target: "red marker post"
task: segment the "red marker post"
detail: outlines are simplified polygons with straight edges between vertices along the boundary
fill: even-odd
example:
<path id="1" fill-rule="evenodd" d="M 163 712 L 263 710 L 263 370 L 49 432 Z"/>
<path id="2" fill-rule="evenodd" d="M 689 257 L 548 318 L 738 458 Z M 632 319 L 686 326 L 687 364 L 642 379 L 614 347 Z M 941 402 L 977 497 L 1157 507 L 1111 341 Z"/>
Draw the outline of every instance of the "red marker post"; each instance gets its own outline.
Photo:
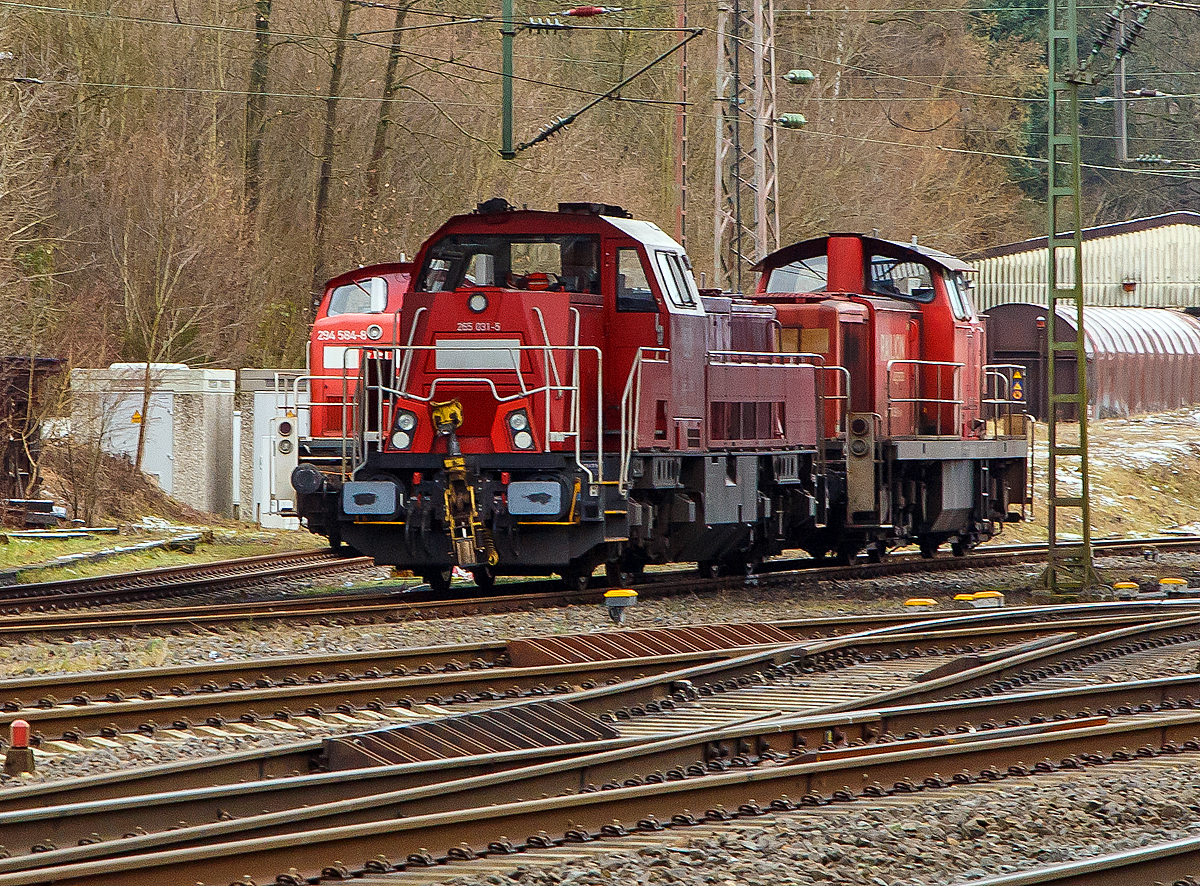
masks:
<path id="1" fill-rule="evenodd" d="M 18 775 L 24 773 L 31 773 L 35 771 L 35 759 L 33 750 L 29 746 L 29 725 L 27 721 L 18 718 L 11 723 L 9 747 L 5 756 L 5 772 L 9 775 Z"/>

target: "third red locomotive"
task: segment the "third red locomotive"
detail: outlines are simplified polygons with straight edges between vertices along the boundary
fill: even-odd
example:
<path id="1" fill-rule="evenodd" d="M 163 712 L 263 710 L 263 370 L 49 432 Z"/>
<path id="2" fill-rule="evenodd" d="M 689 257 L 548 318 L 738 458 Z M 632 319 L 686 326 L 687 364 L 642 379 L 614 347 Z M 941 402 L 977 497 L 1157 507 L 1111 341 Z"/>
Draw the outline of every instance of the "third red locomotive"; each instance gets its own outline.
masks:
<path id="1" fill-rule="evenodd" d="M 698 562 L 703 572 L 742 571 L 787 548 L 840 558 L 914 542 L 929 556 L 945 541 L 959 554 L 1020 517 L 1027 494 L 1027 440 L 1006 392 L 1009 368 L 984 366 L 984 328 L 971 306 L 963 263 L 934 250 L 857 234 L 836 234 L 788 246 L 760 261 L 758 290 L 748 298 L 697 289 L 685 250 L 655 225 L 604 204 L 560 204 L 556 212 L 518 210 L 496 199 L 446 223 L 421 247 L 392 335 L 363 347 L 356 374 L 346 469 L 302 462 L 293 474 L 299 510 L 311 530 L 446 587 L 454 565 L 469 569 L 483 586 L 500 574 L 558 574 L 578 587 L 602 564 L 613 582 L 625 583 L 649 563 Z"/>

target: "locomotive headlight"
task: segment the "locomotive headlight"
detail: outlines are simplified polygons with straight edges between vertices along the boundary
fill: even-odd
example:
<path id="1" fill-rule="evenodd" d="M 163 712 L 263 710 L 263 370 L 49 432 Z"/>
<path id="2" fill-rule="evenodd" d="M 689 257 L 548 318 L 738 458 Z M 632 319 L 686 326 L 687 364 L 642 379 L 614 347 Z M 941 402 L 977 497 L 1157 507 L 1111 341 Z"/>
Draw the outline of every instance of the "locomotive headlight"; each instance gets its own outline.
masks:
<path id="1" fill-rule="evenodd" d="M 417 423 L 416 415 L 408 411 L 402 411 L 398 413 L 395 421 L 395 425 L 399 430 L 411 433 L 415 428 Z"/>
<path id="2" fill-rule="evenodd" d="M 366 333 L 369 340 L 376 341 L 382 338 L 383 332 L 382 328 L 376 324 L 372 324 L 367 328 Z"/>
<path id="3" fill-rule="evenodd" d="M 524 450 L 532 448 L 533 444 L 533 439 L 531 434 L 527 430 L 517 431 L 513 438 L 513 443 L 515 448 Z"/>
<path id="4" fill-rule="evenodd" d="M 285 420 L 278 422 L 277 430 L 281 437 L 287 437 L 291 435 L 293 429 L 292 422 Z"/>
<path id="5" fill-rule="evenodd" d="M 393 448 L 400 450 L 405 450 L 411 445 L 412 441 L 410 434 L 404 431 L 398 430 L 392 434 L 391 441 Z"/>
<path id="6" fill-rule="evenodd" d="M 511 429 L 515 432 L 527 430 L 529 426 L 528 418 L 524 411 L 515 411 L 508 416 L 508 422 Z"/>
<path id="7" fill-rule="evenodd" d="M 289 439 L 283 439 L 278 442 L 278 451 L 282 454 L 286 455 L 291 453 L 293 450 L 293 442 Z"/>
<path id="8" fill-rule="evenodd" d="M 473 293 L 468 300 L 468 306 L 471 311 L 475 313 L 482 313 L 488 306 L 488 301 L 487 296 L 483 293 Z"/>

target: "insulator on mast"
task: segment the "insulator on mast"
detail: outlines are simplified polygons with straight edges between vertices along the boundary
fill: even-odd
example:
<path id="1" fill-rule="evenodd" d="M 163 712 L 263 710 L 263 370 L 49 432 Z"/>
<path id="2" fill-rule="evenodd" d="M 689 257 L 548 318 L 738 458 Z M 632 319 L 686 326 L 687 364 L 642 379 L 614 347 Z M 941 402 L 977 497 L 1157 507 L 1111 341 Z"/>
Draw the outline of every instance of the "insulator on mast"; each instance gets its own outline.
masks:
<path id="1" fill-rule="evenodd" d="M 536 18 L 531 18 L 525 27 L 530 31 L 535 33 L 544 32 L 552 32 L 569 30 L 574 27 L 551 18 L 540 19 Z"/>
<path id="2" fill-rule="evenodd" d="M 1108 43 L 1121 24 L 1121 15 L 1125 6 L 1119 4 L 1114 10 L 1107 12 L 1098 25 L 1092 48 L 1092 55 L 1098 54 Z"/>
<path id="3" fill-rule="evenodd" d="M 1128 53 L 1144 33 L 1150 10 L 1149 8 L 1143 8 L 1135 19 L 1127 24 L 1124 36 L 1115 49 L 1115 56 L 1118 60 Z"/>

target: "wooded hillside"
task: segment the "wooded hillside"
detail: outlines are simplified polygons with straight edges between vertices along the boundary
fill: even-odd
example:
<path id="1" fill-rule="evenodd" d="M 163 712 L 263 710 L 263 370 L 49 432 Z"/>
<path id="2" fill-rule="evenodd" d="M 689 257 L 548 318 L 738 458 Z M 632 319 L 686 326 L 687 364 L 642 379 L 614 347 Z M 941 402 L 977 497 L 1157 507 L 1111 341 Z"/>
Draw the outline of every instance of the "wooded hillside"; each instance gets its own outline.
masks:
<path id="1" fill-rule="evenodd" d="M 122 0 L 68 0 L 53 6 L 3 0 L 0 9 L 0 101 L 1 273 L 11 309 L 0 352 L 54 354 L 82 366 L 145 359 L 225 366 L 301 365 L 314 286 L 348 267 L 410 255 L 442 219 L 493 195 L 547 209 L 562 199 L 616 202 L 675 231 L 675 133 L 680 54 L 675 54 L 553 138 L 506 161 L 499 158 L 500 26 L 497 0 L 414 0 L 407 6 L 352 0 Z M 778 134 L 782 234 L 786 241 L 833 230 L 870 230 L 959 252 L 1043 233 L 1043 167 L 1018 158 L 1044 156 L 1044 8 L 1018 0 L 985 3 L 776 0 L 777 73 L 803 66 L 818 75 L 813 86 L 779 85 L 778 111 L 803 113 L 809 126 Z M 525 142 L 556 117 L 571 113 L 677 42 L 677 5 L 657 2 L 590 20 L 571 33 L 520 33 L 516 39 L 516 140 Z M 1200 39 L 1191 10 L 1154 9 L 1129 60 L 1130 88 L 1152 87 L 1176 96 L 1139 99 L 1131 109 L 1131 152 L 1193 160 Z M 1085 106 L 1085 160 L 1101 168 L 1088 170 L 1088 222 L 1122 219 L 1168 209 L 1199 208 L 1193 172 L 1173 165 L 1139 173 L 1115 171 L 1112 102 Z M 689 0 L 689 24 L 706 32 L 688 45 L 688 247 L 698 270 L 711 269 L 716 6 Z M 517 3 L 517 19 L 543 18 L 566 7 L 543 0 Z M 1086 7 L 1085 32 L 1104 9 Z M 1110 77 L 1093 94 L 1112 96 Z"/>

